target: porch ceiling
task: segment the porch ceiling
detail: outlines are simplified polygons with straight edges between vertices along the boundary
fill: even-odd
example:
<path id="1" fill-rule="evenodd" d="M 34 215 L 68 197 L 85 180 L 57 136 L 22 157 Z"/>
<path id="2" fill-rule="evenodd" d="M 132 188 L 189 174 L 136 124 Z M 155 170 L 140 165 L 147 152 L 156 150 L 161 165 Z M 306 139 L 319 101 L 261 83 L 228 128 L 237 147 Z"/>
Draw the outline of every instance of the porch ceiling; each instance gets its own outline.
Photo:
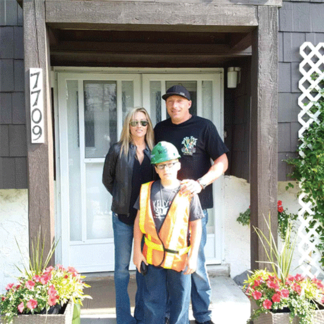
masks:
<path id="1" fill-rule="evenodd" d="M 133 27 L 130 31 L 110 30 L 96 30 L 62 29 L 52 28 L 57 26 L 50 25 L 49 30 L 51 66 L 87 66 L 140 67 L 206 67 L 223 65 L 230 59 L 251 56 L 251 33 L 246 31 L 241 33 L 197 32 L 187 32 L 135 31 Z"/>

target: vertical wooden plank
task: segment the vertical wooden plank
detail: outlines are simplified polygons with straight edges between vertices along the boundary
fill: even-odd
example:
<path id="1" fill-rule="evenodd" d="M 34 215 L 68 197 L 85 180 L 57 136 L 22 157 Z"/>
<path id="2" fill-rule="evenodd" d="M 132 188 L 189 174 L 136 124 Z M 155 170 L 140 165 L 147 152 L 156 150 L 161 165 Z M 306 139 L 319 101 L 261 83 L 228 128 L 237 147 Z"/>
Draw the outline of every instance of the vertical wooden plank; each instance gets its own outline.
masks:
<path id="1" fill-rule="evenodd" d="M 251 269 L 263 268 L 267 265 L 256 261 L 267 261 L 266 254 L 255 233 L 252 226 L 260 228 L 265 234 L 269 232 L 265 222 L 270 212 L 272 231 L 273 235 L 277 238 L 277 175 L 278 145 L 277 122 L 278 118 L 277 114 L 278 106 L 278 8 L 272 7 L 258 7 L 258 20 L 259 24 L 258 28 L 253 31 L 252 49 L 253 53 L 252 62 L 252 100 L 251 123 Z"/>
<path id="2" fill-rule="evenodd" d="M 24 25 L 24 31 L 25 93 L 29 93 L 29 68 L 43 68 L 44 110 L 44 120 L 45 144 L 31 144 L 30 119 L 30 99 L 28 95 L 25 96 L 26 110 L 26 114 L 28 162 L 28 176 L 29 196 L 28 200 L 29 210 L 29 231 L 30 239 L 36 236 L 40 227 L 44 235 L 46 232 L 45 253 L 46 255 L 54 236 L 54 192 L 53 169 L 53 148 L 52 129 L 51 108 L 49 74 L 50 65 L 49 58 L 49 45 L 45 22 L 45 4 L 44 0 L 32 0 L 28 1 L 24 1 L 23 11 Z M 31 251 L 31 239 L 30 241 L 30 253 Z"/>

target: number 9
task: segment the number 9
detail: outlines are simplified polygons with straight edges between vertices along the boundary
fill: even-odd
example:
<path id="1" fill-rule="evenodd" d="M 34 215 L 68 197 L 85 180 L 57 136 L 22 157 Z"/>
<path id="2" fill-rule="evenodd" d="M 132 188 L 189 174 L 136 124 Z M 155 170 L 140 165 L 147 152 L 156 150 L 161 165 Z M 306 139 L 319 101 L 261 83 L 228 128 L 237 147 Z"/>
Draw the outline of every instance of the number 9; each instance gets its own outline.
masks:
<path id="1" fill-rule="evenodd" d="M 40 126 L 37 125 L 33 127 L 32 132 L 33 134 L 37 136 L 38 134 L 38 137 L 36 138 L 34 138 L 34 140 L 38 140 L 42 135 L 42 130 Z M 35 130 L 38 129 L 38 131 Z"/>

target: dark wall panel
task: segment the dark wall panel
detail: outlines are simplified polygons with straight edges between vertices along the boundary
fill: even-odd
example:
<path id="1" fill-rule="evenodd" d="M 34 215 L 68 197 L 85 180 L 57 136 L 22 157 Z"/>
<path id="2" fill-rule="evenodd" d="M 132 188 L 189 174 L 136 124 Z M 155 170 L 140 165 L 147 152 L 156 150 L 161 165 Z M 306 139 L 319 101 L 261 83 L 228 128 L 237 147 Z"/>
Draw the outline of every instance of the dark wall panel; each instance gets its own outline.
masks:
<path id="1" fill-rule="evenodd" d="M 23 60 L 24 56 L 23 39 L 23 19 L 22 10 L 15 0 L 2 0 L 0 3 L 0 144 L 0 189 L 27 188 L 27 162 L 26 123 L 26 119 L 24 97 L 24 64 Z"/>

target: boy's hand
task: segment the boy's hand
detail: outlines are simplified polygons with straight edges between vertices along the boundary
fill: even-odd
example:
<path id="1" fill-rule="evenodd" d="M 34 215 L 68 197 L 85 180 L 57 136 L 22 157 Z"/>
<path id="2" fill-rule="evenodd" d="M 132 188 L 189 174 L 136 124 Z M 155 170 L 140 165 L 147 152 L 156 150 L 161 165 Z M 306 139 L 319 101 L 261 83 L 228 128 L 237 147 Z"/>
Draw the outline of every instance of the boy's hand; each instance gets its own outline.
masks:
<path id="1" fill-rule="evenodd" d="M 141 273 L 140 269 L 141 265 L 142 260 L 147 266 L 148 264 L 144 256 L 141 252 L 137 252 L 139 253 L 134 253 L 133 260 L 133 262 L 139 272 L 140 273 Z"/>
<path id="2" fill-rule="evenodd" d="M 183 270 L 183 271 L 186 270 L 184 273 L 185 275 L 194 273 L 196 271 L 197 265 L 197 256 L 188 256 L 186 262 L 185 266 Z"/>

